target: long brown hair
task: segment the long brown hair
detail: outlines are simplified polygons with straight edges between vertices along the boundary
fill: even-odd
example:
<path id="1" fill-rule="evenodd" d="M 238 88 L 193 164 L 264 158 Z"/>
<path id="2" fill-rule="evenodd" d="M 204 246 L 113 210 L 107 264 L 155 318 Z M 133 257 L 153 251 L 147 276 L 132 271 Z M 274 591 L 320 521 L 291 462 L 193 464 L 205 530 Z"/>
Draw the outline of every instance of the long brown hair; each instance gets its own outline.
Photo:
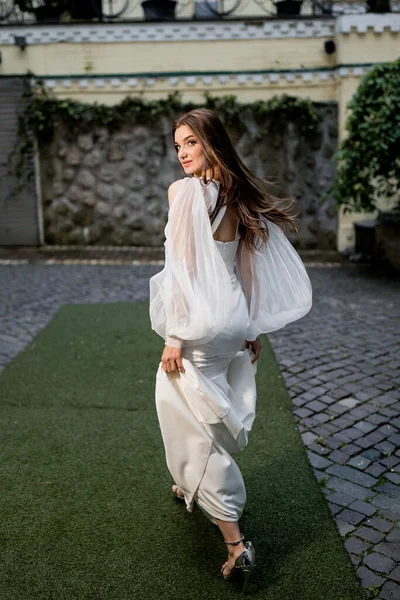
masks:
<path id="1" fill-rule="evenodd" d="M 257 245 L 257 235 L 261 240 L 261 246 L 267 243 L 269 237 L 268 226 L 268 220 L 279 226 L 285 231 L 286 226 L 297 233 L 297 215 L 292 214 L 292 210 L 296 202 L 295 198 L 279 198 L 269 194 L 269 188 L 274 187 L 272 182 L 257 177 L 242 161 L 235 150 L 223 123 L 214 111 L 207 109 L 195 109 L 186 113 L 177 119 L 173 125 L 172 134 L 174 140 L 175 132 L 178 127 L 186 125 L 200 141 L 207 161 L 204 167 L 204 183 L 206 183 L 206 168 L 211 173 L 211 179 L 216 179 L 220 182 L 218 199 L 215 207 L 209 216 L 212 224 L 221 206 L 229 203 L 239 222 L 239 231 L 247 247 L 251 250 L 260 249 Z"/>

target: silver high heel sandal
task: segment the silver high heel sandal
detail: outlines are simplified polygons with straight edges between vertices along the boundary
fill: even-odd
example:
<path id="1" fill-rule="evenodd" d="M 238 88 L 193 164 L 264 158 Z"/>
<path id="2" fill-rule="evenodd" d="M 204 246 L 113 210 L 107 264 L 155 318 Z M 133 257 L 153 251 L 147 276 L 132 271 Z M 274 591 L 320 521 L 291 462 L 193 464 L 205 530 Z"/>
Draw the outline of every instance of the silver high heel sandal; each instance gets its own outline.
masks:
<path id="1" fill-rule="evenodd" d="M 178 495 L 177 490 L 180 489 L 178 490 L 182 491 L 176 484 L 174 485 L 173 485 L 171 489 L 172 489 L 173 494 L 180 500 L 184 500 L 185 499 L 184 496 L 182 496 Z"/>
<path id="2" fill-rule="evenodd" d="M 244 543 L 245 549 L 235 560 L 235 564 L 231 571 L 228 575 L 224 575 L 223 572 L 227 565 L 221 569 L 224 580 L 230 580 L 236 570 L 241 570 L 243 577 L 243 584 L 242 593 L 244 593 L 246 589 L 248 580 L 252 571 L 256 565 L 255 560 L 255 550 L 252 541 L 248 540 L 248 541 Z M 242 541 L 244 541 L 244 535 L 238 540 L 231 542 L 224 540 L 227 545 L 238 545 Z"/>

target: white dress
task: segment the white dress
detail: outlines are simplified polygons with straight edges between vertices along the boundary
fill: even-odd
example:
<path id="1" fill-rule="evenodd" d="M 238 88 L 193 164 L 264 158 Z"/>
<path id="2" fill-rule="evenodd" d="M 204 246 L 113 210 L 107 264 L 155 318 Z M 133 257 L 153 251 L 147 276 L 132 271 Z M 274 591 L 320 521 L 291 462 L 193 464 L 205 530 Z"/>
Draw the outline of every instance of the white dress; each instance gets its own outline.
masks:
<path id="1" fill-rule="evenodd" d="M 169 212 L 165 233 L 165 265 L 163 270 L 150 279 L 150 317 L 152 328 L 170 344 L 182 346 L 182 360 L 185 371 L 177 376 L 163 371 L 161 361 L 156 375 L 155 398 L 158 418 L 165 449 L 167 466 L 174 481 L 183 492 L 187 510 L 191 513 L 195 501 L 209 520 L 239 521 L 246 503 L 246 490 L 241 472 L 231 455 L 244 449 L 255 417 L 256 403 L 256 376 L 257 362 L 251 364 L 252 354 L 249 349 L 241 350 L 245 340 L 253 340 L 260 334 L 275 330 L 303 316 L 310 310 L 312 302 L 311 284 L 301 259 L 281 229 L 273 223 L 268 224 L 270 238 L 266 247 L 255 253 L 248 251 L 236 232 L 236 240 L 228 242 L 215 241 L 213 236 L 225 213 L 226 205 L 221 208 L 211 227 L 209 215 L 217 200 L 219 183 L 211 181 L 206 186 L 199 179 L 185 177 Z"/>

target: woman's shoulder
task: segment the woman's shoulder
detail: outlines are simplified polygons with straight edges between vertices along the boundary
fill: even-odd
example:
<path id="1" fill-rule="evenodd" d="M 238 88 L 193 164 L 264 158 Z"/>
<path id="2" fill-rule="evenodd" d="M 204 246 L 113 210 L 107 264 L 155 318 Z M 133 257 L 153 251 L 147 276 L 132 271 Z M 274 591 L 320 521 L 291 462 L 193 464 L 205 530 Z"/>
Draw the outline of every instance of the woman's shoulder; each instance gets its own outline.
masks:
<path id="1" fill-rule="evenodd" d="M 168 195 L 169 205 L 171 206 L 177 194 L 181 188 L 183 183 L 187 178 L 182 178 L 171 183 L 168 189 Z"/>

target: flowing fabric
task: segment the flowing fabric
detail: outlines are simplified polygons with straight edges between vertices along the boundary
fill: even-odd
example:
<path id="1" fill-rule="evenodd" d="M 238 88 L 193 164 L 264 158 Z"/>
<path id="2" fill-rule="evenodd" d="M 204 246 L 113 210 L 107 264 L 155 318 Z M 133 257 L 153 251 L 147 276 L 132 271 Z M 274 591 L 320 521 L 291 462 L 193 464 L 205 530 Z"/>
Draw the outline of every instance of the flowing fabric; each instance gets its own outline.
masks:
<path id="1" fill-rule="evenodd" d="M 262 333 L 267 333 L 277 330 L 307 314 L 312 307 L 312 290 L 310 281 L 302 260 L 280 227 L 269 221 L 268 225 L 269 237 L 267 244 L 262 250 L 252 252 L 247 248 L 242 239 L 239 245 L 236 258 L 238 267 L 238 275 L 245 293 L 249 310 L 250 324 L 248 335 L 248 340 L 253 340 Z"/>
<path id="2" fill-rule="evenodd" d="M 217 195 L 213 194 L 211 186 L 204 186 L 200 179 L 187 177 L 182 180 L 180 188 L 170 210 L 165 231 L 165 268 L 150 279 L 150 316 L 152 329 L 165 339 L 169 336 L 182 340 L 184 346 L 210 341 L 221 330 L 230 325 L 230 309 L 233 301 L 229 275 L 225 264 L 215 243 L 209 215 L 216 202 Z M 307 314 L 312 307 L 312 288 L 307 272 L 299 255 L 280 227 L 268 221 L 269 242 L 260 250 L 251 252 L 240 239 L 236 257 L 237 274 L 246 297 L 250 321 L 247 339 L 251 341 L 261 334 L 277 330 Z"/>
<path id="3" fill-rule="evenodd" d="M 212 208 L 213 196 L 208 186 L 204 187 L 197 178 L 185 178 L 169 211 L 168 220 L 165 230 L 165 268 L 150 279 L 150 316 L 152 328 L 162 337 L 172 336 L 184 340 L 184 345 L 210 341 L 220 330 L 229 325 L 230 307 L 233 301 L 229 274 L 213 239 L 208 210 Z"/>

